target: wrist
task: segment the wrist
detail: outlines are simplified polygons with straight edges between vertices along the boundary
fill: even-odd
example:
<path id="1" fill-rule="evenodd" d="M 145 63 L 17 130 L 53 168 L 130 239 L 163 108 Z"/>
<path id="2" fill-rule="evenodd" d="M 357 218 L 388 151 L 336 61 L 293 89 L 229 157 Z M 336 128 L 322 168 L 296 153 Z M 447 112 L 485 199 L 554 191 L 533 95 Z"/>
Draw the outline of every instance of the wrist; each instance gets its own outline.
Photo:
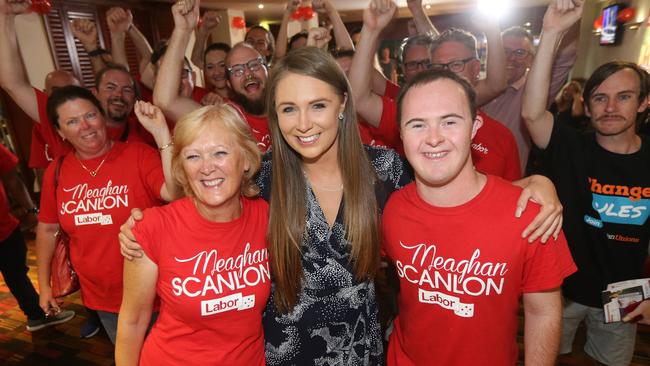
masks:
<path id="1" fill-rule="evenodd" d="M 35 206 L 32 207 L 25 210 L 27 214 L 39 214 L 40 212 L 39 208 Z"/>
<path id="2" fill-rule="evenodd" d="M 94 51 L 98 49 L 98 45 L 95 43 L 84 43 L 82 44 L 87 53 L 93 52 Z"/>
<path id="3" fill-rule="evenodd" d="M 100 48 L 97 47 L 93 50 L 88 52 L 88 56 L 92 58 L 93 57 L 99 57 L 109 53 L 107 50 Z"/>

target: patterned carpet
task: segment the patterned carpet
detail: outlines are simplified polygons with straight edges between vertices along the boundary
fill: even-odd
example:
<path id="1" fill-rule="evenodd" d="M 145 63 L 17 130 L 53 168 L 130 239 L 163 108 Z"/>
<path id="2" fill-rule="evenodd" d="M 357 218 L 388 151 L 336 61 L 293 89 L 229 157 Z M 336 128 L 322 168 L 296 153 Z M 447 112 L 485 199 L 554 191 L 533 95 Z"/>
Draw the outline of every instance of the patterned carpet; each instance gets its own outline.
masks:
<path id="1" fill-rule="evenodd" d="M 86 315 L 78 293 L 68 298 L 62 307 L 76 311 L 78 315 L 69 322 L 32 333 L 25 329 L 25 317 L 0 276 L 0 365 L 50 366 L 103 365 L 113 365 L 113 346 L 103 331 L 91 339 L 83 339 L 79 338 L 80 329 L 85 320 Z M 638 334 L 634 358 L 631 365 L 635 366 L 650 365 L 650 326 L 640 326 Z M 573 354 L 561 357 L 558 366 L 598 365 L 592 360 L 586 356 L 579 346 L 575 346 Z M 33 241 L 29 241 L 28 263 L 30 267 L 29 276 L 36 285 L 36 261 L 34 252 Z M 577 337 L 576 344 L 584 344 L 584 329 L 580 329 Z M 522 336 L 520 331 L 519 340 L 520 347 L 523 352 Z M 519 322 L 523 324 L 523 318 Z"/>

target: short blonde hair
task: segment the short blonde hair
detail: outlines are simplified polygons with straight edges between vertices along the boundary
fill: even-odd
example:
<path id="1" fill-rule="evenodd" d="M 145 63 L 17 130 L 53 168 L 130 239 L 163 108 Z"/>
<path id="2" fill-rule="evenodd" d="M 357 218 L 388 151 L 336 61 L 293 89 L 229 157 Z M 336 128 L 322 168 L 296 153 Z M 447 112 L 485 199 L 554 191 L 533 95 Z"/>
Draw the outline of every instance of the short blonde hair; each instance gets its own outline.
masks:
<path id="1" fill-rule="evenodd" d="M 217 106 L 205 106 L 186 115 L 177 122 L 174 129 L 172 161 L 172 173 L 175 180 L 180 185 L 187 196 L 194 196 L 183 166 L 183 159 L 180 154 L 182 150 L 193 142 L 205 131 L 214 126 L 220 126 L 232 133 L 250 167 L 243 175 L 240 192 L 244 197 L 253 197 L 259 194 L 259 189 L 254 182 L 253 178 L 261 166 L 261 154 L 256 142 L 252 136 L 250 128 L 239 112 L 229 105 L 222 104 Z"/>

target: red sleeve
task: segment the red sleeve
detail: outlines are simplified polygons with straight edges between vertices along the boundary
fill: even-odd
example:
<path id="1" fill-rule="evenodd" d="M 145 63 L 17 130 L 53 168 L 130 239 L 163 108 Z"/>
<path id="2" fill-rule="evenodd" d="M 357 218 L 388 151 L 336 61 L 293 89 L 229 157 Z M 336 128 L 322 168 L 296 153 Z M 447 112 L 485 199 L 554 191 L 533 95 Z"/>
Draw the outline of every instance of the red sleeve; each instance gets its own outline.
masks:
<path id="1" fill-rule="evenodd" d="M 8 149 L 4 145 L 0 144 L 0 174 L 5 174 L 9 172 L 14 169 L 18 162 L 18 158 Z"/>
<path id="2" fill-rule="evenodd" d="M 147 145 L 139 143 L 132 143 L 140 150 L 139 155 L 137 160 L 141 178 L 147 188 L 156 198 L 161 199 L 160 193 L 162 186 L 164 183 L 164 176 L 161 159 L 159 153 L 155 150 Z"/>
<path id="3" fill-rule="evenodd" d="M 28 165 L 31 168 L 45 168 L 50 164 L 45 154 L 45 142 L 39 130 L 40 124 L 35 122 L 32 129 L 31 139 L 29 160 Z"/>
<path id="4" fill-rule="evenodd" d="M 404 155 L 403 150 L 402 142 L 399 134 L 399 130 L 397 124 L 397 104 L 395 100 L 383 95 L 382 100 L 382 104 L 383 108 L 378 129 L 379 129 L 382 139 L 387 145 L 389 147 L 396 150 L 400 155 Z"/>
<path id="5" fill-rule="evenodd" d="M 160 243 L 162 242 L 160 235 L 166 232 L 170 228 L 165 228 L 163 227 L 159 208 L 150 208 L 143 211 L 143 220 L 136 223 L 135 227 L 133 229 L 133 233 L 138 243 L 142 248 L 144 252 L 150 260 L 156 264 L 159 264 L 160 250 Z"/>
<path id="6" fill-rule="evenodd" d="M 508 134 L 502 139 L 504 142 L 504 150 L 506 154 L 507 158 L 505 162 L 505 170 L 503 178 L 511 182 L 516 180 L 521 179 L 522 175 L 518 150 L 517 144 L 513 135 L 507 127 L 504 132 Z"/>
<path id="7" fill-rule="evenodd" d="M 54 188 L 54 175 L 57 161 L 55 161 L 48 166 L 44 173 L 43 182 L 40 200 L 40 212 L 38 216 L 39 222 L 55 224 L 59 222 L 56 205 L 56 194 Z"/>
<path id="8" fill-rule="evenodd" d="M 33 89 L 35 92 L 37 103 L 39 118 L 40 121 L 37 122 L 44 122 L 49 123 L 49 120 L 47 116 L 47 112 L 46 109 L 48 97 L 45 93 L 38 89 L 34 88 Z"/>
<path id="9" fill-rule="evenodd" d="M 392 99 L 396 100 L 400 90 L 400 87 L 397 85 L 388 80 L 386 80 L 386 82 L 384 96 L 388 97 Z"/>
<path id="10" fill-rule="evenodd" d="M 578 269 L 573 261 L 565 237 L 562 231 L 557 240 L 550 239 L 545 245 L 539 239 L 532 244 L 528 244 L 527 257 L 524 267 L 522 282 L 522 290 L 524 293 L 539 292 L 560 287 L 564 279 L 573 273 Z"/>

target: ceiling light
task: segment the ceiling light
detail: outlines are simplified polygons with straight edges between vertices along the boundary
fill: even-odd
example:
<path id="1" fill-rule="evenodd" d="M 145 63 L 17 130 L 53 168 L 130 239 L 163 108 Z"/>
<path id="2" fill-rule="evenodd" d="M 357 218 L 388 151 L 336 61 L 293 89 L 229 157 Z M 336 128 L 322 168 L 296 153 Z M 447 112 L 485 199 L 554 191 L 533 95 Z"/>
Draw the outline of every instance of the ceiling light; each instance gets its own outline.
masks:
<path id="1" fill-rule="evenodd" d="M 532 23 L 531 25 L 531 22 L 527 22 L 523 25 L 526 27 L 531 27 Z"/>
<path id="2" fill-rule="evenodd" d="M 426 10 L 427 9 L 431 9 L 431 5 L 430 4 L 426 4 L 428 5 L 425 5 Z"/>
<path id="3" fill-rule="evenodd" d="M 262 3 L 258 4 L 258 9 L 263 9 L 264 8 L 264 4 L 260 4 Z"/>
<path id="4" fill-rule="evenodd" d="M 477 8 L 479 12 L 486 16 L 495 17 L 499 19 L 503 18 L 507 13 L 509 13 L 512 7 L 511 0 L 477 0 Z"/>

